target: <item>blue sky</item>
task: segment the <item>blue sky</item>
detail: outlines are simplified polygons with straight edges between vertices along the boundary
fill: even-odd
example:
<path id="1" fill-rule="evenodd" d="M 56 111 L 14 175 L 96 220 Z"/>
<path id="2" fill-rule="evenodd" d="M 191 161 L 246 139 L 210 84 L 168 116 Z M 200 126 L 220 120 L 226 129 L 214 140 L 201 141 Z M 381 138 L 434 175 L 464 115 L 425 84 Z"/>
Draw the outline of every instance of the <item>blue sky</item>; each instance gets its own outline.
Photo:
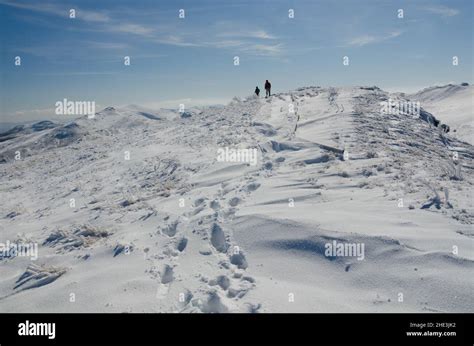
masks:
<path id="1" fill-rule="evenodd" d="M 352 0 L 250 0 L 199 0 L 181 1 L 177 0 L 27 1 L 0 0 L 1 39 L 0 66 L 1 120 L 10 122 L 47 117 L 54 108 L 54 103 L 62 99 L 95 101 L 99 106 L 137 104 L 152 107 L 162 106 L 176 109 L 181 102 L 188 105 L 226 102 L 234 96 L 250 95 L 257 84 L 261 89 L 266 78 L 272 82 L 274 92 L 310 85 L 334 86 L 349 85 L 376 85 L 391 90 L 410 91 L 434 84 L 473 82 L 473 0 L 430 1 Z M 342 65 L 342 56 L 349 56 L 350 66 Z M 452 56 L 459 56 L 459 66 L 452 66 Z M 15 55 L 22 58 L 21 66 L 14 66 Z M 404 19 L 397 18 L 397 9 L 404 9 Z M 131 66 L 123 65 L 124 56 L 130 56 Z M 76 19 L 69 18 L 70 8 L 76 9 Z M 179 9 L 185 9 L 185 19 L 178 18 Z M 295 18 L 288 18 L 288 9 L 294 9 Z M 234 56 L 239 56 L 240 66 L 234 66 Z"/>

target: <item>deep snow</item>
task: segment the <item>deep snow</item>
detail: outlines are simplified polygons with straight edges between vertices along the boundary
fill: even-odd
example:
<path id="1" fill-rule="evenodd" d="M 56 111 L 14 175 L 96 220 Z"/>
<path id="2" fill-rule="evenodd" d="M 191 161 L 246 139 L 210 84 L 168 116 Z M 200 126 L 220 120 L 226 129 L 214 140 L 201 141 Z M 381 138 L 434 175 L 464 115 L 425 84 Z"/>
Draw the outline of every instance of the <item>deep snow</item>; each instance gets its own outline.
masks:
<path id="1" fill-rule="evenodd" d="M 84 117 L 65 125 L 46 122 L 32 127 L 27 125 L 0 136 L 0 167 L 2 202 L 0 206 L 0 242 L 39 243 L 38 260 L 17 256 L 0 258 L 0 311 L 7 312 L 422 312 L 473 312 L 474 257 L 472 188 L 474 147 L 466 141 L 462 129 L 446 134 L 428 122 L 433 116 L 450 125 L 450 114 L 444 111 L 451 103 L 465 112 L 457 124 L 472 118 L 472 87 L 468 87 L 470 98 L 457 91 L 440 98 L 434 89 L 412 95 L 390 94 L 376 87 L 321 88 L 307 87 L 265 98 L 234 99 L 228 106 L 189 109 L 183 114 L 170 110 L 151 110 L 133 106 L 117 109 L 109 107 L 90 119 Z M 420 100 L 424 116 L 381 113 L 381 102 L 389 100 Z M 258 149 L 257 164 L 218 161 L 218 149 Z M 363 260 L 353 256 L 326 256 L 326 245 L 335 243 L 364 245 Z"/>

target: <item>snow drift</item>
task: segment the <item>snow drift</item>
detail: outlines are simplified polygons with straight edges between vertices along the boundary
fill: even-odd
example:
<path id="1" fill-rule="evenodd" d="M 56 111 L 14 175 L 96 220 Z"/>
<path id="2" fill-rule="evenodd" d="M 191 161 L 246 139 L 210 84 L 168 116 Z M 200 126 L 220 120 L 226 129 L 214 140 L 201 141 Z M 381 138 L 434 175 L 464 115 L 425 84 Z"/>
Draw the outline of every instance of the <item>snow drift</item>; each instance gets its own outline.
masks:
<path id="1" fill-rule="evenodd" d="M 67 125 L 45 122 L 15 128 L 0 136 L 0 169 L 2 197 L 0 208 L 0 241 L 39 243 L 38 261 L 19 256 L 0 257 L 0 310 L 4 312 L 423 312 L 468 312 L 474 309 L 471 293 L 474 274 L 472 188 L 474 147 L 461 136 L 462 130 L 446 133 L 437 124 L 445 123 L 456 129 L 457 120 L 441 109 L 454 102 L 464 111 L 462 121 L 473 112 L 462 87 L 458 89 L 429 89 L 415 95 L 390 94 L 376 87 L 321 88 L 308 87 L 262 99 L 235 100 L 227 106 L 187 110 L 185 115 L 169 110 L 150 110 L 132 106 L 121 109 L 109 107 L 90 119 L 82 117 Z M 218 148 L 258 148 L 257 165 L 242 160 L 227 163 L 217 159 Z M 421 114 L 381 113 L 381 103 L 390 99 L 400 101 L 421 100 Z M 344 245 L 328 257 L 328 246 Z M 363 257 L 347 251 L 353 249 L 364 249 Z"/>

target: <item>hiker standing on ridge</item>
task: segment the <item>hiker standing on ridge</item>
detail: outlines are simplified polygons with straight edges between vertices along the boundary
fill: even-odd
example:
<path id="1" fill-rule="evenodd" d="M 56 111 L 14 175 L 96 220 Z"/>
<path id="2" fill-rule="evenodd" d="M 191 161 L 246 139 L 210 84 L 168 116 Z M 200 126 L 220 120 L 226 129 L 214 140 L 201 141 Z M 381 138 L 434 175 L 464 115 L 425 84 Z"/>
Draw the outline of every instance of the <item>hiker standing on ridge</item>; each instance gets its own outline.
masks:
<path id="1" fill-rule="evenodd" d="M 255 89 L 255 93 L 258 97 L 259 96 L 260 90 L 257 85 Z"/>
<path id="2" fill-rule="evenodd" d="M 266 98 L 270 96 L 271 94 L 271 83 L 267 80 L 266 79 L 265 86 L 266 94 Z"/>

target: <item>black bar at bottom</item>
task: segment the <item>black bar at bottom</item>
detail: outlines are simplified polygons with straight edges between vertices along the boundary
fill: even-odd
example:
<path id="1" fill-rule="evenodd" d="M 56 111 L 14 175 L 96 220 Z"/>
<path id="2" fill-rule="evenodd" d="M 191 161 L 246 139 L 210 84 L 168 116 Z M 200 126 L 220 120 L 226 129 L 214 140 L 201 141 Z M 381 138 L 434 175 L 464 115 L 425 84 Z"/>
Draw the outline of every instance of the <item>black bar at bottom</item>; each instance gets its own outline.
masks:
<path id="1" fill-rule="evenodd" d="M 281 344 L 295 345 L 302 344 L 327 344 L 331 345 L 340 344 L 384 344 L 403 345 L 407 344 L 428 345 L 474 345 L 473 335 L 474 323 L 473 314 L 0 314 L 0 345 L 27 344 L 49 344 L 53 345 L 66 344 L 127 344 L 131 345 L 148 344 L 160 345 L 169 344 L 220 344 L 270 344 L 274 345 Z M 47 335 L 19 335 L 19 333 L 41 333 Z M 52 338 L 52 326 L 42 323 L 54 323 L 54 338 Z"/>

